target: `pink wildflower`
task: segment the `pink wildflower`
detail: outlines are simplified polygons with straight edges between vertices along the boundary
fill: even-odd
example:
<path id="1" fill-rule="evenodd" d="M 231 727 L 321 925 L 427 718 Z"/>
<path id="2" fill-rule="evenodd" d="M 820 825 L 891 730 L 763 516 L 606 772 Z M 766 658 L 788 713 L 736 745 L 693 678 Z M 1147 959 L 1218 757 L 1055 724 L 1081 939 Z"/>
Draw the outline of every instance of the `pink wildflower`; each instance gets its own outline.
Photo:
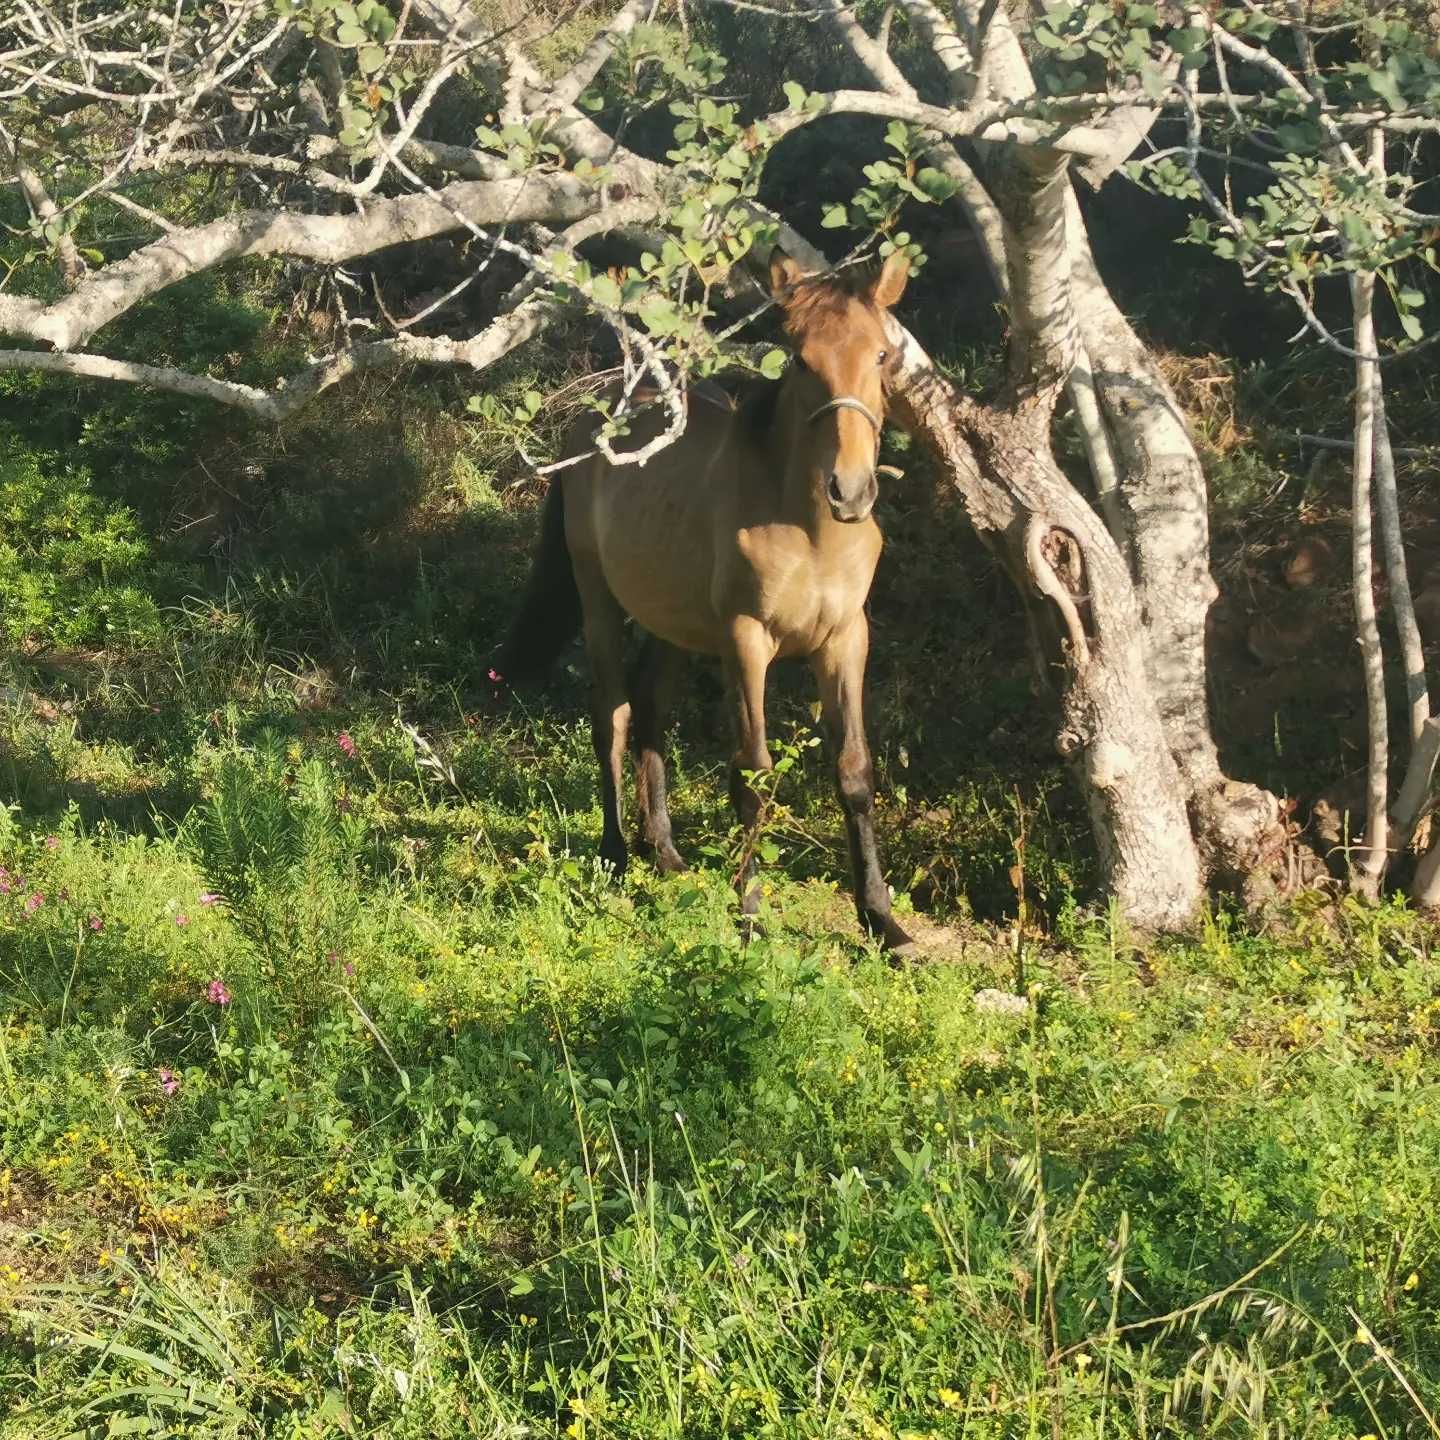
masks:
<path id="1" fill-rule="evenodd" d="M 232 1000 L 232 995 L 222 980 L 214 979 L 207 986 L 206 997 L 209 1003 L 221 1006 L 229 1005 Z"/>
<path id="2" fill-rule="evenodd" d="M 45 903 L 45 898 L 44 894 L 40 892 L 36 892 L 28 897 L 24 907 L 27 914 L 33 914 Z"/>
<path id="3" fill-rule="evenodd" d="M 88 926 L 91 931 L 98 933 L 102 931 L 104 927 L 104 923 L 102 919 L 99 915 L 93 914 L 88 917 Z"/>
<path id="4" fill-rule="evenodd" d="M 342 961 L 342 957 L 338 951 L 331 950 L 327 955 L 327 962 L 332 966 L 339 966 L 346 977 L 353 977 L 356 973 L 356 968 L 352 961 Z"/>
<path id="5" fill-rule="evenodd" d="M 169 1068 L 161 1067 L 158 1072 L 159 1083 L 164 1093 L 168 1096 L 173 1096 L 180 1087 L 180 1080 Z"/>
<path id="6" fill-rule="evenodd" d="M 221 897 L 218 893 L 210 892 L 202 892 L 198 898 L 199 903 L 203 906 L 207 907 L 212 906 L 219 902 Z"/>
<path id="7" fill-rule="evenodd" d="M 347 730 L 342 730 L 337 738 L 338 745 L 347 758 L 354 759 L 357 753 L 357 747 Z"/>
<path id="8" fill-rule="evenodd" d="M 487 677 L 493 684 L 504 684 L 504 676 L 492 666 L 487 672 Z"/>
<path id="9" fill-rule="evenodd" d="M 190 917 L 184 913 L 180 913 L 175 916 L 175 924 L 180 927 L 188 926 L 190 922 Z"/>
<path id="10" fill-rule="evenodd" d="M 46 837 L 44 844 L 47 850 L 54 850 L 59 848 L 60 843 L 59 836 L 51 835 Z"/>

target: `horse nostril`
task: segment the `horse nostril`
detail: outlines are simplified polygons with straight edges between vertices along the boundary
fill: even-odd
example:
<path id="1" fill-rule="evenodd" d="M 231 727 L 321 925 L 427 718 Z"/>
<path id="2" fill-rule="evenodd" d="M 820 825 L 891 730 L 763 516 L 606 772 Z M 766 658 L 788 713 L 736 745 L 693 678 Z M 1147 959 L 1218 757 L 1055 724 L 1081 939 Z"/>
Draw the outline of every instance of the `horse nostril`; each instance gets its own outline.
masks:
<path id="1" fill-rule="evenodd" d="M 832 472 L 828 482 L 827 493 L 830 502 L 837 506 L 843 504 L 844 498 L 839 483 L 837 475 Z"/>

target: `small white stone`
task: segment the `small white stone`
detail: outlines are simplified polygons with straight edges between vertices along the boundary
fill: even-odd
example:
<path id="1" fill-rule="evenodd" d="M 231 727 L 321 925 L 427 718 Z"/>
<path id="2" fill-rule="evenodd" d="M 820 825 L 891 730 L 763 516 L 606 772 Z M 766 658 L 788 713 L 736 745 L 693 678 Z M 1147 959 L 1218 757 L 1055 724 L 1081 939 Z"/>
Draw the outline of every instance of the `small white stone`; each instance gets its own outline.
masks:
<path id="1" fill-rule="evenodd" d="M 976 993 L 974 997 L 975 1008 L 981 1013 L 1000 1014 L 1014 1016 L 1022 1016 L 1028 1013 L 1030 1003 L 1026 997 L 988 987 Z"/>

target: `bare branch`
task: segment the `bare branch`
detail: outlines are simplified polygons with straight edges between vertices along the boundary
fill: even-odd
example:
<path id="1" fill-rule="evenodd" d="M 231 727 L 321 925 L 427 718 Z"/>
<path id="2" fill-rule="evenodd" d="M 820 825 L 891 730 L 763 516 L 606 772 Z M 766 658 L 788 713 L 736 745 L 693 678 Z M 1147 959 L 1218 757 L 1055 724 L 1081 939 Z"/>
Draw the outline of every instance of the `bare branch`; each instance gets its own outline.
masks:
<path id="1" fill-rule="evenodd" d="M 612 55 L 618 42 L 630 33 L 638 23 L 646 18 L 652 8 L 651 0 L 629 0 L 591 40 L 577 62 L 552 85 L 544 109 L 554 113 L 569 110 L 593 81 Z"/>
<path id="2" fill-rule="evenodd" d="M 938 144 L 927 153 L 927 158 L 957 185 L 957 198 L 981 244 L 990 273 L 1001 295 L 1006 294 L 1009 284 L 1003 223 L 991 197 L 972 169 L 950 144 Z M 867 35 L 852 10 L 834 0 L 827 13 L 828 25 L 883 92 L 894 100 L 919 104 L 917 93 L 892 58 Z"/>
<path id="3" fill-rule="evenodd" d="M 100 328 L 152 294 L 225 261 L 257 255 L 283 255 L 334 264 L 393 245 L 446 233 L 467 223 L 479 227 L 534 221 L 572 222 L 594 212 L 601 200 L 596 187 L 567 172 L 494 181 L 456 182 L 441 191 L 377 201 L 360 214 L 326 217 L 287 211 L 252 211 L 172 234 L 87 277 L 70 295 L 50 305 L 24 297 L 0 296 L 0 333 L 19 335 L 68 351 L 86 343 Z"/>
<path id="4" fill-rule="evenodd" d="M 9 164 L 33 218 L 37 223 L 57 226 L 58 233 L 54 243 L 65 281 L 72 286 L 79 281 L 86 268 L 71 234 L 58 226 L 63 215 L 38 175 L 22 158 L 19 147 L 7 129 L 0 123 L 0 150 Z"/>
<path id="5" fill-rule="evenodd" d="M 407 336 L 363 343 L 316 361 L 273 392 L 165 366 L 154 366 L 83 353 L 0 350 L 0 370 L 32 370 L 132 384 L 227 405 L 274 424 L 284 422 L 325 390 L 358 373 L 415 364 L 465 366 L 481 371 L 541 331 L 560 309 L 554 301 L 537 297 L 493 321 L 483 332 L 469 340 Z"/>

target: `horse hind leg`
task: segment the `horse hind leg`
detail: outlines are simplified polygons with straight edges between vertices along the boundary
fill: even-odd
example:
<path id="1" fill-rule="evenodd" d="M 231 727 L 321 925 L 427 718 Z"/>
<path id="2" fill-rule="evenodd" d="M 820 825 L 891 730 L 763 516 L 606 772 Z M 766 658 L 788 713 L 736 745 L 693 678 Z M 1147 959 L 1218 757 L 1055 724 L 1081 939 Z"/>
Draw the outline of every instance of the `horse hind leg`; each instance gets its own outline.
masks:
<path id="1" fill-rule="evenodd" d="M 577 563 L 575 569 L 583 606 L 583 632 L 592 681 L 592 736 L 600 773 L 603 825 L 599 856 L 619 877 L 626 869 L 628 854 L 623 831 L 623 766 L 631 714 L 624 658 L 624 614 L 596 567 Z"/>
<path id="2" fill-rule="evenodd" d="M 664 748 L 666 724 L 675 685 L 684 662 L 683 654 L 674 647 L 652 636 L 645 640 L 632 685 L 631 749 L 635 768 L 639 831 L 635 848 L 652 856 L 657 869 L 675 874 L 686 867 L 675 846 L 668 808 Z"/>
<path id="3" fill-rule="evenodd" d="M 731 802 L 744 833 L 744 858 L 735 882 L 741 901 L 742 933 L 747 940 L 759 929 L 754 918 L 759 909 L 762 892 L 757 879 L 757 833 L 763 810 L 763 799 L 747 779 L 745 774 L 772 770 L 774 764 L 769 752 L 765 721 L 764 696 L 766 675 L 774 647 L 763 633 L 746 631 L 736 636 L 735 653 L 725 661 L 726 678 L 734 717 L 736 748 L 731 761 L 729 784 Z"/>

